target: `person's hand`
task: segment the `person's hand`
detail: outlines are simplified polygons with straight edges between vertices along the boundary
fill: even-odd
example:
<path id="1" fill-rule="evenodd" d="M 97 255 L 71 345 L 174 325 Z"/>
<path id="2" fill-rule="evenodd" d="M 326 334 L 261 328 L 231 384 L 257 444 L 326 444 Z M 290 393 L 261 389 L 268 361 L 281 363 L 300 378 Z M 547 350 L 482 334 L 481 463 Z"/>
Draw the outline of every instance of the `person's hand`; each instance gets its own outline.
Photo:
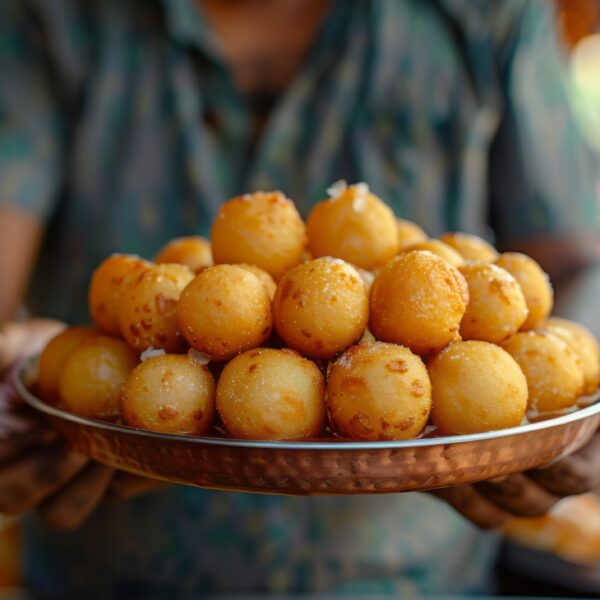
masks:
<path id="1" fill-rule="evenodd" d="M 31 319 L 23 322 L 10 322 L 0 325 L 0 377 L 6 373 L 10 367 L 23 358 L 39 353 L 49 340 L 65 328 L 64 324 L 58 321 L 49 319 Z"/>
<path id="2" fill-rule="evenodd" d="M 545 515 L 554 504 L 564 497 L 586 493 L 600 485 L 600 430 L 585 447 L 575 453 L 545 467 L 521 473 L 510 475 L 486 482 L 437 490 L 432 493 L 452 506 L 461 514 L 482 528 L 498 528 L 515 516 L 522 517 L 533 517 Z"/>
<path id="3" fill-rule="evenodd" d="M 63 325 L 54 321 L 38 320 L 20 324 L 12 323 L 0 328 L 0 513 L 11 515 L 21 514 L 35 508 L 50 525 L 59 528 L 74 528 L 84 521 L 106 495 L 127 498 L 158 487 L 163 483 L 123 473 L 94 462 L 75 452 L 46 424 L 43 418 L 25 405 L 18 397 L 11 383 L 10 370 L 15 361 L 41 350 L 47 341 L 62 329 Z"/>

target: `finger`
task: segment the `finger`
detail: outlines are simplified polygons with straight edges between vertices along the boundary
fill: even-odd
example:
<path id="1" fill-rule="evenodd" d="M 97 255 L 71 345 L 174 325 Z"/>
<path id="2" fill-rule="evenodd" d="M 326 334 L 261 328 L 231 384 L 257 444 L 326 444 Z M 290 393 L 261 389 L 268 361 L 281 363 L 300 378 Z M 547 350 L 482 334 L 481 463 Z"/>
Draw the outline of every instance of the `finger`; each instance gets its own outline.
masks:
<path id="1" fill-rule="evenodd" d="M 10 374 L 5 374 L 4 376 L 0 376 L 0 410 L 12 409 L 16 407 L 23 407 L 28 405 L 24 404 L 12 382 Z"/>
<path id="2" fill-rule="evenodd" d="M 17 360 L 24 345 L 25 345 L 27 337 L 27 328 L 24 323 L 10 322 L 0 326 L 0 374 Z"/>
<path id="3" fill-rule="evenodd" d="M 5 466 L 0 469 L 0 511 L 9 514 L 16 514 L 24 512 L 37 505 L 54 491 L 62 486 L 76 475 L 85 465 L 89 461 L 86 457 L 70 450 L 66 444 L 60 442 L 49 447 L 37 450 Z"/>
<path id="4" fill-rule="evenodd" d="M 12 405 L 18 403 L 19 399 L 18 394 L 15 388 L 9 379 L 7 379 L 0 382 L 0 405 L 7 406 Z"/>
<path id="5" fill-rule="evenodd" d="M 40 339 L 45 343 L 67 328 L 67 325 L 63 322 L 55 319 L 35 317 L 37 318 L 31 318 L 26 321 L 28 336 L 33 338 Z"/>
<path id="6" fill-rule="evenodd" d="M 498 528 L 505 524 L 511 517 L 510 515 L 480 494 L 473 486 L 458 486 L 437 490 L 433 490 L 431 493 L 443 500 L 453 507 L 455 510 L 478 526 L 485 529 L 493 529 Z"/>
<path id="7" fill-rule="evenodd" d="M 0 382 L 0 438 L 13 433 L 23 432 L 32 428 L 41 426 L 44 421 L 41 415 L 22 401 L 8 376 L 6 380 Z"/>
<path id="8" fill-rule="evenodd" d="M 577 452 L 566 457 L 548 466 L 530 471 L 526 474 L 533 480 L 551 493 L 560 496 L 577 495 L 588 492 L 600 485 L 600 434 L 596 434 L 592 439 L 589 444 Z"/>
<path id="9" fill-rule="evenodd" d="M 14 411 L 8 412 L 0 412 L 0 440 L 13 437 L 13 436 L 27 433 L 34 430 L 40 430 L 45 428 L 41 420 L 34 415 Z"/>
<path id="10" fill-rule="evenodd" d="M 23 433 L 33 429 L 48 428 L 47 423 L 43 417 L 33 409 L 19 401 L 13 404 L 9 402 L 5 403 L 5 398 L 0 396 L 0 440 L 4 437 L 9 437 L 16 433 Z"/>
<path id="11" fill-rule="evenodd" d="M 50 339 L 65 329 L 65 324 L 51 319 L 32 319 L 22 322 L 10 322 L 4 325 L 0 330 L 0 370 L 5 369 L 24 357 L 39 353 Z"/>
<path id="12" fill-rule="evenodd" d="M 505 511 L 514 515 L 525 517 L 535 517 L 545 515 L 560 498 L 538 485 L 523 474 L 517 473 L 503 478 L 479 483 L 474 486 L 478 492 Z"/>
<path id="13" fill-rule="evenodd" d="M 119 472 L 112 482 L 110 488 L 110 495 L 122 499 L 128 499 L 144 493 L 147 493 L 168 487 L 170 484 L 161 480 L 153 479 L 122 472 Z"/>
<path id="14" fill-rule="evenodd" d="M 38 512 L 44 521 L 52 527 L 59 529 L 72 529 L 78 526 L 88 518 L 104 497 L 115 474 L 115 470 L 99 463 L 91 463 L 78 475 L 63 488 L 49 498 L 39 507 Z"/>
<path id="15" fill-rule="evenodd" d="M 47 429 L 41 430 L 32 430 L 24 433 L 14 434 L 9 437 L 2 439 L 0 436 L 0 469 L 2 469 L 2 465 L 6 464 L 17 459 L 19 456 L 23 456 L 36 448 L 43 452 L 43 446 L 55 441 L 58 439 L 58 434 L 52 430 Z"/>
<path id="16" fill-rule="evenodd" d="M 18 363 L 28 357 L 39 355 L 44 349 L 50 340 L 63 330 L 64 326 L 58 327 L 44 328 L 34 327 L 30 327 L 28 331 L 28 336 L 26 341 L 21 347 L 15 358 L 14 356 L 13 364 Z"/>

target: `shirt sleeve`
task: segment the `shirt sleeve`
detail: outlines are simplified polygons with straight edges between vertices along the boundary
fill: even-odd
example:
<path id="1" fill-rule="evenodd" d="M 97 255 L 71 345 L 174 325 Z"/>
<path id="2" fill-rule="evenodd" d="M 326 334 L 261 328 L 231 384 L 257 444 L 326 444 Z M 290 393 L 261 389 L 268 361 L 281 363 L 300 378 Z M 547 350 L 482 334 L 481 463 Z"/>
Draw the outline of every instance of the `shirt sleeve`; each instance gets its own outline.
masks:
<path id="1" fill-rule="evenodd" d="M 587 232 L 600 232 L 599 175 L 600 160 L 584 142 L 570 107 L 566 56 L 556 29 L 551 2 L 528 0 L 515 21 L 510 34 L 499 49 L 499 69 L 504 99 L 503 117 L 490 154 L 490 194 L 491 222 L 500 243 L 536 236 L 564 237 Z"/>
<path id="2" fill-rule="evenodd" d="M 48 53 L 44 51 L 43 37 L 34 20 L 25 12 L 26 2 L 5 0 L 0 3 L 0 204 L 16 206 L 46 221 L 51 214 L 63 176 L 63 140 L 64 120 L 60 114 L 59 103 L 53 89 Z"/>

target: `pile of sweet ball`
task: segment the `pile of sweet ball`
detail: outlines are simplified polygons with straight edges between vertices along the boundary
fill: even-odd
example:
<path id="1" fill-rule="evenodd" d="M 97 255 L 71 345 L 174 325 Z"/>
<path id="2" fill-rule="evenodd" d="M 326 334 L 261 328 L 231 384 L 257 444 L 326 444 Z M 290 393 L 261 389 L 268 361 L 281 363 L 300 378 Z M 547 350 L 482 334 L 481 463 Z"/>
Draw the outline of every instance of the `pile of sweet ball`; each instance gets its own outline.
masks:
<path id="1" fill-rule="evenodd" d="M 550 317 L 554 297 L 548 277 L 534 260 L 520 253 L 500 254 L 483 239 L 462 233 L 449 233 L 431 240 L 416 224 L 399 219 L 364 183 L 348 186 L 341 181 L 328 190 L 330 197 L 315 205 L 305 224 L 291 201 L 279 192 L 256 192 L 223 203 L 212 226 L 211 243 L 200 237 L 179 238 L 167 244 L 152 262 L 130 255 L 113 254 L 98 266 L 91 279 L 88 302 L 95 327 L 72 327 L 53 338 L 40 357 L 37 391 L 46 400 L 83 416 L 117 421 L 136 428 L 169 434 L 204 435 L 220 430 L 235 438 L 263 440 L 308 440 L 330 434 L 358 440 L 397 440 L 417 437 L 433 425 L 442 435 L 466 434 L 518 426 L 528 418 L 560 413 L 574 408 L 582 396 L 595 393 L 599 385 L 600 355 L 598 343 L 590 332 L 575 323 Z"/>

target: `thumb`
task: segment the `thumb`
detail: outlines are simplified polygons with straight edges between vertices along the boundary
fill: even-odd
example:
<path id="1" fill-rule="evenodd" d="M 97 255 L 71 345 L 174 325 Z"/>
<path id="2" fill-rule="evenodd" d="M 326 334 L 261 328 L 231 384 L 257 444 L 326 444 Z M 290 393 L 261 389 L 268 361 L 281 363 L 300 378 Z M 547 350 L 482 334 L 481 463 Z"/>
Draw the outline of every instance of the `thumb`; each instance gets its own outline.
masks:
<path id="1" fill-rule="evenodd" d="M 8 322 L 0 327 L 0 373 L 4 373 L 10 366 L 23 357 L 40 352 L 48 341 L 64 329 L 65 325 L 61 322 L 49 319 L 33 319 L 28 321 L 18 322 Z"/>
<path id="2" fill-rule="evenodd" d="M 22 347 L 25 345 L 27 337 L 27 329 L 25 323 L 9 322 L 0 327 L 0 373 L 6 371 L 17 359 Z"/>

